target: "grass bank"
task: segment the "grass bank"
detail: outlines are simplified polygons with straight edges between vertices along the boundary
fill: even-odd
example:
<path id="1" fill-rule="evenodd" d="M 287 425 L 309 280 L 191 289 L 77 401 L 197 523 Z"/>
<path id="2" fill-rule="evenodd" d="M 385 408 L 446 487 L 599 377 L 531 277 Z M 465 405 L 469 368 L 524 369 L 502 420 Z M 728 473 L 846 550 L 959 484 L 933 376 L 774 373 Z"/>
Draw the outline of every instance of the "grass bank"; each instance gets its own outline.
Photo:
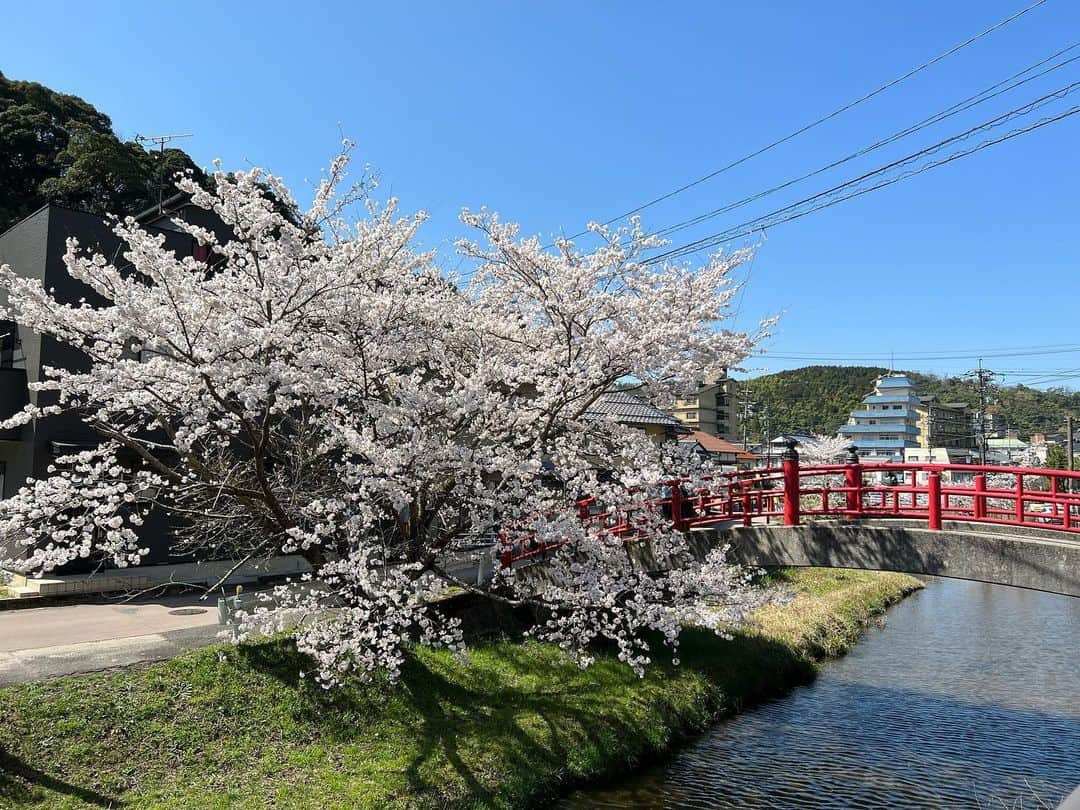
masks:
<path id="1" fill-rule="evenodd" d="M 600 656 L 595 666 L 581 671 L 547 644 L 494 643 L 476 647 L 467 667 L 438 652 L 421 651 L 397 685 L 356 686 L 328 694 L 299 676 L 302 660 L 285 642 L 195 651 L 144 669 L 18 686 L 0 691 L 0 806 L 81 807 L 517 807 L 546 798 L 571 784 L 615 774 L 663 753 L 677 740 L 706 727 L 712 720 L 812 679 L 817 658 L 845 651 L 874 616 L 922 584 L 909 576 L 806 568 L 774 574 L 799 594 L 789 606 L 762 609 L 759 628 L 741 631 L 729 642 L 699 631 L 686 634 L 679 667 L 658 664 L 641 680 L 611 657 Z"/>

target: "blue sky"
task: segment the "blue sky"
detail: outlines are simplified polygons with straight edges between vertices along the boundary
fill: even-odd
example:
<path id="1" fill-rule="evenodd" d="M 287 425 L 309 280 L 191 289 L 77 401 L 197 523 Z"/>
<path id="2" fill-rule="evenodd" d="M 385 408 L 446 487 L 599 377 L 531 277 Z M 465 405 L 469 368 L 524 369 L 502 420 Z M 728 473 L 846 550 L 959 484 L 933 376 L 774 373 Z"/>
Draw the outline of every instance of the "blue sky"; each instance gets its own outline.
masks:
<path id="1" fill-rule="evenodd" d="M 590 219 L 606 220 L 746 154 L 875 88 L 1028 5 L 1032 0 L 770 2 L 681 4 L 548 2 L 540 3 L 56 3 L 44 6 L 6 1 L 0 5 L 0 71 L 84 97 L 112 117 L 119 135 L 195 132 L 183 145 L 199 163 L 259 164 L 287 178 L 298 194 L 335 152 L 341 128 L 382 176 L 381 193 L 398 196 L 404 209 L 430 211 L 423 241 L 440 248 L 451 266 L 459 208 L 486 205 L 538 234 L 575 233 Z M 760 244 L 734 326 L 750 329 L 760 317 L 784 312 L 768 350 L 846 358 L 896 355 L 898 367 L 949 373 L 973 367 L 975 359 L 907 360 L 933 353 L 967 355 L 1012 347 L 1078 346 L 1080 115 L 944 167 L 733 244 Z M 1022 18 L 851 111 L 737 168 L 642 213 L 647 227 L 663 227 L 797 176 L 926 117 L 1080 40 L 1080 3 L 1050 0 Z M 678 236 L 678 243 L 728 227 L 920 148 L 1080 78 L 1080 62 L 865 158 Z M 1080 350 L 1039 356 L 987 358 L 1011 383 L 1080 367 Z M 756 372 L 806 364 L 767 356 L 748 362 Z M 1080 91 L 1034 116 L 1038 118 L 1079 104 Z"/>

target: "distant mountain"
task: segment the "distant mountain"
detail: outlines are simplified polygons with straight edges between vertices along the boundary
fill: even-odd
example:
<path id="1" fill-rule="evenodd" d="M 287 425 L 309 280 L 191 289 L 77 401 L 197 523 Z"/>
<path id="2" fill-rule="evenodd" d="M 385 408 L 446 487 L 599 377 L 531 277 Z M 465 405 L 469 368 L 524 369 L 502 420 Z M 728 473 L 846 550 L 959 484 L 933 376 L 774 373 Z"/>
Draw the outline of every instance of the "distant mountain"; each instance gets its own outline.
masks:
<path id="1" fill-rule="evenodd" d="M 839 426 L 845 423 L 852 408 L 872 390 L 876 377 L 889 372 L 886 368 L 859 366 L 810 366 L 763 376 L 744 382 L 752 401 L 769 406 L 772 433 L 835 433 Z M 1025 437 L 1035 432 L 1056 433 L 1062 432 L 1066 414 L 1080 417 L 1080 392 L 1064 388 L 1036 389 L 1021 385 L 995 387 L 990 395 L 990 412 L 1001 413 L 1012 427 Z M 978 394 L 965 379 L 905 371 L 919 385 L 919 395 L 936 396 L 941 400 L 978 404 Z M 757 436 L 761 428 L 756 419 L 751 422 L 753 436 Z"/>

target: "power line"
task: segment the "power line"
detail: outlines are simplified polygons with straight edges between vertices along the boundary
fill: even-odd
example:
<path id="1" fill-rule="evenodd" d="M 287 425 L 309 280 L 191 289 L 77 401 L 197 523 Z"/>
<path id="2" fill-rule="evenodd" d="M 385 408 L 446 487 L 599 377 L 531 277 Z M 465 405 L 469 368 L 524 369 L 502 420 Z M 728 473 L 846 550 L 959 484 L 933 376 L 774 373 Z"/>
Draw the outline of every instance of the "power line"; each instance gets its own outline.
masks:
<path id="1" fill-rule="evenodd" d="M 829 205 L 817 205 L 804 212 L 775 222 L 769 221 L 807 204 L 836 195 L 846 189 L 940 151 L 949 144 L 968 139 L 980 131 L 991 130 L 1017 117 L 1021 117 L 1068 95 L 1080 88 L 1080 82 L 1073 83 L 981 123 L 963 132 L 945 139 L 878 168 L 838 184 L 830 188 L 720 232 L 700 238 L 682 246 L 671 248 L 647 260 L 649 264 L 715 246 L 747 234 L 731 232 L 739 229 L 750 228 L 746 233 L 752 233 L 806 215 Z M 954 153 L 941 160 L 927 164 L 917 170 L 897 175 L 892 179 L 838 198 L 835 203 L 869 192 L 967 155 L 1039 127 L 1035 126 L 1027 129 L 1017 130 L 1003 138 L 984 142 L 974 149 Z M 1047 119 L 1039 124 L 1053 123 L 1055 119 Z"/>
<path id="2" fill-rule="evenodd" d="M 944 349 L 922 352 L 912 352 L 904 357 L 909 358 L 917 356 L 923 357 L 946 354 L 955 354 L 959 352 L 971 352 L 969 356 L 974 358 L 985 356 L 989 353 L 1052 349 L 1080 349 L 1080 343 L 1065 343 L 1063 344 L 1044 344 L 972 349 L 968 348 L 960 349 Z M 805 355 L 817 357 L 833 356 L 847 358 L 860 357 L 876 359 L 893 356 L 892 354 L 876 353 L 850 353 L 838 354 L 827 352 L 791 352 L 790 355 Z"/>
<path id="3" fill-rule="evenodd" d="M 1005 86 L 1010 82 L 1044 65 L 1048 62 L 1080 46 L 1077 42 L 989 87 L 958 102 L 947 108 L 904 129 L 821 167 L 775 186 L 691 218 L 651 232 L 655 236 L 666 236 L 739 208 L 868 154 L 878 149 L 1000 96 L 1032 81 L 1036 80 L 1079 60 L 1080 56 L 1073 57 L 1052 66 L 1038 73 Z"/>
<path id="4" fill-rule="evenodd" d="M 869 100 L 972 44 L 984 37 L 1018 19 L 1046 2 L 1046 0 L 1037 1 L 975 35 L 930 59 L 887 83 L 780 138 L 722 167 L 617 216 L 605 221 L 603 225 L 609 225 L 655 205 L 703 183 L 777 147 Z M 587 229 L 568 238 L 575 239 L 588 233 Z"/>
<path id="5" fill-rule="evenodd" d="M 980 130 L 996 128 L 1012 117 L 1027 114 L 1041 106 L 1069 95 L 1080 86 L 1079 81 L 1026 105 L 1003 114 L 971 129 L 834 187 L 728 229 L 671 249 L 645 260 L 644 264 L 654 264 L 700 250 L 717 246 L 725 242 L 794 220 L 839 203 L 896 183 L 1064 119 L 1080 112 L 1080 107 L 1075 107 L 994 139 L 989 139 L 969 149 L 957 151 L 945 157 L 864 188 L 858 188 L 850 192 L 816 204 L 804 211 L 796 211 L 799 207 L 833 195 L 875 176 L 934 153 L 950 143 L 965 139 Z"/>
<path id="6" fill-rule="evenodd" d="M 1069 354 L 1080 354 L 1080 345 L 1067 348 L 1028 350 L 990 351 L 946 354 L 912 354 L 908 356 L 896 357 L 889 355 L 816 355 L 797 353 L 774 353 L 763 350 L 752 355 L 766 358 L 807 362 L 832 362 L 863 363 L 875 361 L 882 363 L 891 360 L 906 362 L 931 362 L 945 360 L 967 360 L 985 358 L 1027 357 Z"/>

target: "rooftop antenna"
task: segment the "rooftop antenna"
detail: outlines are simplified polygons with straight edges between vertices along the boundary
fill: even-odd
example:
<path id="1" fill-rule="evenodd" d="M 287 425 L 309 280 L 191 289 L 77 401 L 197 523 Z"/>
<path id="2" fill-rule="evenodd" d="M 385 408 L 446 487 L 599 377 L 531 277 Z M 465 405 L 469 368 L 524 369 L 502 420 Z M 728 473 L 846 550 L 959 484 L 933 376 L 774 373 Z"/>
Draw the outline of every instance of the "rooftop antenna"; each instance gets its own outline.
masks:
<path id="1" fill-rule="evenodd" d="M 167 134 L 148 136 L 136 134 L 134 139 L 137 143 L 144 144 L 150 143 L 157 144 L 159 148 L 158 185 L 158 201 L 157 206 L 159 214 L 163 213 L 164 164 L 164 153 L 166 143 L 178 139 L 193 137 L 193 133 L 180 133 L 178 134 Z"/>

